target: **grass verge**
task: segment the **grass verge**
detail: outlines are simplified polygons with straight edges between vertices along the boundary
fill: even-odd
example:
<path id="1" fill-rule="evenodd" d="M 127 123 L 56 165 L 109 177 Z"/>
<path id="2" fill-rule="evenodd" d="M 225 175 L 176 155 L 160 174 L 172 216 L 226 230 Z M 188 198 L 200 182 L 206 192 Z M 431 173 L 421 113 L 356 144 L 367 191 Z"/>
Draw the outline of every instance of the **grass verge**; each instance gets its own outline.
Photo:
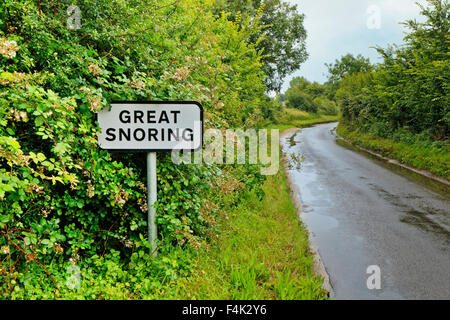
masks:
<path id="1" fill-rule="evenodd" d="M 246 192 L 239 206 L 229 212 L 228 220 L 224 220 L 219 239 L 208 249 L 199 250 L 195 259 L 194 273 L 188 278 L 178 283 L 176 292 L 170 297 L 162 298 L 183 299 L 280 299 L 284 300 L 297 299 L 326 299 L 326 292 L 322 288 L 322 279 L 315 275 L 313 269 L 313 257 L 310 251 L 308 236 L 308 232 L 297 216 L 297 211 L 292 202 L 285 172 L 280 168 L 278 174 L 268 177 L 264 185 L 265 197 L 261 201 L 254 193 Z"/>
<path id="2" fill-rule="evenodd" d="M 219 237 L 208 249 L 202 249 L 195 252 L 193 271 L 189 277 L 178 280 L 173 288 L 155 299 L 201 299 L 238 300 L 268 299 L 291 300 L 318 300 L 327 299 L 327 293 L 322 287 L 323 279 L 314 273 L 313 260 L 307 230 L 297 215 L 297 211 L 291 199 L 286 175 L 281 165 L 277 175 L 267 177 L 263 187 L 265 195 L 261 201 L 254 192 L 249 191 L 244 194 L 239 205 L 225 213 L 228 219 L 223 220 L 220 228 Z M 317 115 L 293 109 L 287 109 L 276 123 L 268 124 L 266 128 L 276 128 L 281 132 L 289 128 L 303 128 L 317 124 L 338 121 L 338 116 Z"/>
<path id="3" fill-rule="evenodd" d="M 316 124 L 326 123 L 338 121 L 340 116 L 338 115 L 326 115 L 310 113 L 301 110 L 289 108 L 283 108 L 281 112 L 277 116 L 275 121 L 267 125 L 268 128 L 277 128 L 281 132 L 289 128 L 302 128 L 309 127 Z"/>

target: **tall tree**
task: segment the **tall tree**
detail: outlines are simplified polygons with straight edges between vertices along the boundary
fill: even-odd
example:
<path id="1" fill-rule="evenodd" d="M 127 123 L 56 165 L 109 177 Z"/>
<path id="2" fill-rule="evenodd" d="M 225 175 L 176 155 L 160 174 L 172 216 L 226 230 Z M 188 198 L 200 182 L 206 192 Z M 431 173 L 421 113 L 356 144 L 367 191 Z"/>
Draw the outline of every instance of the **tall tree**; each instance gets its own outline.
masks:
<path id="1" fill-rule="evenodd" d="M 348 55 L 343 56 L 339 59 L 335 60 L 335 63 L 325 64 L 327 66 L 329 75 L 329 81 L 333 83 L 338 81 L 342 79 L 345 75 L 350 74 L 361 72 L 366 72 L 371 70 L 372 66 L 369 59 L 364 57 L 360 53 L 356 57 L 351 54 L 346 54 Z"/>
<path id="2" fill-rule="evenodd" d="M 222 11 L 231 12 L 230 18 L 234 20 L 239 13 L 246 16 L 254 17 L 258 14 L 258 10 L 263 9 L 259 24 L 263 26 L 262 31 L 251 38 L 250 41 L 256 44 L 258 49 L 263 51 L 264 72 L 267 75 L 266 82 L 268 89 L 279 93 L 284 79 L 286 76 L 299 69 L 301 64 L 306 60 L 308 56 L 305 43 L 307 34 L 303 24 L 304 22 L 304 15 L 299 13 L 296 6 L 280 0 L 217 0 L 214 10 L 217 15 Z M 262 34 L 264 36 L 262 40 L 258 41 Z"/>

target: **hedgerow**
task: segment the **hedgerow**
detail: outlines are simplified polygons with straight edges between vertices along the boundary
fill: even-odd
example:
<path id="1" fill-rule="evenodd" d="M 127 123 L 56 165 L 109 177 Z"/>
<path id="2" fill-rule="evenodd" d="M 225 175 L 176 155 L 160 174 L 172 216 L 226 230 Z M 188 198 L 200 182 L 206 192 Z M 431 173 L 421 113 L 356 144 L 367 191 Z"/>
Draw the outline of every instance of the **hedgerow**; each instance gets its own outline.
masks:
<path id="1" fill-rule="evenodd" d="M 408 21 L 404 25 L 409 29 L 409 33 L 405 36 L 403 45 L 390 47 L 386 49 L 377 48 L 384 61 L 374 67 L 362 69 L 358 72 L 346 73 L 339 82 L 336 98 L 340 103 L 344 120 L 352 123 L 357 126 L 371 127 L 374 123 L 388 129 L 385 133 L 391 132 L 391 136 L 397 131 L 405 130 L 415 134 L 425 134 L 432 140 L 448 141 L 450 130 L 450 93 L 449 89 L 450 77 L 449 49 L 450 40 L 449 35 L 450 25 L 449 21 L 450 7 L 448 0 L 428 0 L 426 5 L 421 7 L 421 13 L 424 18 L 424 22 Z"/>
<path id="2" fill-rule="evenodd" d="M 263 179 L 255 166 L 174 165 L 169 154 L 158 154 L 158 194 L 157 213 L 159 257 L 151 258 L 147 242 L 147 196 L 144 154 L 113 153 L 100 149 L 97 144 L 99 130 L 95 114 L 114 100 L 198 100 L 205 108 L 205 128 L 255 125 L 262 118 L 259 106 L 264 99 L 264 76 L 261 70 L 261 55 L 247 39 L 259 31 L 258 21 L 229 21 L 226 15 L 212 16 L 210 1 L 159 1 L 81 0 L 76 3 L 82 12 L 81 29 L 75 30 L 67 28 L 67 9 L 73 1 L 4 0 L 0 6 L 0 296 L 4 298 L 155 298 L 161 290 L 170 290 L 170 283 L 179 276 L 189 272 L 191 250 L 206 245 L 215 236 L 222 209 L 237 202 L 239 192 L 247 188 L 259 189 Z M 79 273 L 83 279 L 80 286 L 66 282 Z"/>

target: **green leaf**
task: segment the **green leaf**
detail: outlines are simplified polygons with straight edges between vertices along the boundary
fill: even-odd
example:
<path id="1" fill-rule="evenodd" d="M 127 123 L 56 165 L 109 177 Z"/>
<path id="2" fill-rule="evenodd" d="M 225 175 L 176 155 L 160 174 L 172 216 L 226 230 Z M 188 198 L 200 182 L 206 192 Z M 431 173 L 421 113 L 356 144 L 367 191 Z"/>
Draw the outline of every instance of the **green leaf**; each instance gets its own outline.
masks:
<path id="1" fill-rule="evenodd" d="M 46 160 L 46 156 L 42 153 L 38 153 L 37 156 L 38 161 L 41 162 L 45 160 Z"/>
<path id="2" fill-rule="evenodd" d="M 35 126 L 38 127 L 42 126 L 42 125 L 44 122 L 43 118 L 41 117 L 43 116 L 39 116 L 35 118 Z"/>

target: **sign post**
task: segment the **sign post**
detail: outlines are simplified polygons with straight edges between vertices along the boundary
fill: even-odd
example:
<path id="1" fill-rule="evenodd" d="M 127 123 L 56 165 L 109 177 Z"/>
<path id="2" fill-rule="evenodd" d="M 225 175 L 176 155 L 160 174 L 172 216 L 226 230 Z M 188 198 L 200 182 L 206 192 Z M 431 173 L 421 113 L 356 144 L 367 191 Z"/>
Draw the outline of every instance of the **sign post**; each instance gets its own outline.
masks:
<path id="1" fill-rule="evenodd" d="M 121 101 L 111 103 L 111 108 L 101 110 L 98 114 L 98 120 L 101 131 L 99 138 L 99 146 L 103 149 L 120 152 L 147 152 L 146 162 L 147 166 L 147 186 L 148 192 L 147 196 L 148 214 L 148 237 L 153 256 L 157 256 L 157 243 L 156 210 L 155 206 L 157 195 L 156 152 L 183 151 L 195 151 L 201 148 L 203 143 L 203 108 L 198 102 L 186 101 L 160 102 L 156 101 L 142 102 Z"/>
<path id="2" fill-rule="evenodd" d="M 148 234 L 149 242 L 151 246 L 152 250 L 152 255 L 155 256 L 157 255 L 156 245 L 157 233 L 157 229 L 155 221 L 156 215 L 156 209 L 154 206 L 157 200 L 157 184 L 156 161 L 156 152 L 147 152 L 147 188 L 148 196 L 147 194 L 148 212 Z"/>

